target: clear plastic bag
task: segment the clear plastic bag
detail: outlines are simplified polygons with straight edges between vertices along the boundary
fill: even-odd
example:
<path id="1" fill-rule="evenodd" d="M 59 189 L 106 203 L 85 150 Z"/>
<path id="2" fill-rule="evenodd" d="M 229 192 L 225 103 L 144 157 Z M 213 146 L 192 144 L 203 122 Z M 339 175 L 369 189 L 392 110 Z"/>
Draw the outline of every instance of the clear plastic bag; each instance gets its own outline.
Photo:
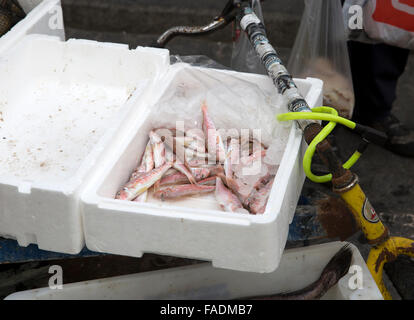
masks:
<path id="1" fill-rule="evenodd" d="M 140 139 L 134 148 L 144 150 L 147 140 L 148 132 L 156 127 L 159 134 L 168 134 L 168 130 L 173 129 L 196 133 L 202 130 L 203 118 L 201 107 L 203 103 L 207 104 L 209 113 L 215 124 L 223 141 L 227 144 L 228 138 L 236 138 L 241 140 L 247 136 L 247 140 L 252 137 L 268 148 L 267 153 L 262 162 L 256 163 L 245 168 L 235 165 L 234 174 L 240 173 L 240 180 L 246 185 L 243 190 L 248 193 L 252 191 L 255 182 L 267 174 L 275 175 L 282 160 L 288 141 L 291 128 L 294 123 L 283 123 L 276 120 L 275 114 L 287 112 L 287 107 L 282 96 L 274 89 L 273 84 L 264 77 L 259 77 L 255 75 L 244 75 L 226 71 L 218 71 L 211 68 L 194 67 L 184 63 L 175 63 L 170 70 L 170 78 L 165 79 L 166 85 L 159 88 L 160 94 L 146 115 L 145 121 L 137 135 Z M 174 200 L 174 205 L 216 210 L 221 210 L 213 194 L 205 194 Z M 149 193 L 147 202 L 163 203 Z M 134 161 L 133 168 L 138 165 Z"/>
<path id="2" fill-rule="evenodd" d="M 318 78 L 324 81 L 324 104 L 333 107 L 338 110 L 341 116 L 349 118 L 352 116 L 354 105 L 354 94 L 351 73 L 344 22 L 342 14 L 342 8 L 340 0 L 305 0 L 305 8 L 299 30 L 288 65 L 288 69 L 293 76 L 301 78 L 310 77 Z"/>
<path id="3" fill-rule="evenodd" d="M 170 58 L 170 63 L 173 64 L 180 63 L 184 63 L 188 64 L 192 66 L 209 68 L 218 69 L 231 70 L 231 69 L 227 67 L 204 55 L 193 55 L 185 56 L 175 55 L 171 55 Z"/>
<path id="4" fill-rule="evenodd" d="M 266 74 L 266 71 L 261 62 L 256 52 L 252 46 L 246 34 L 240 29 L 240 25 L 236 24 L 234 25 L 233 38 L 234 39 L 233 46 L 231 65 L 232 69 L 240 72 L 244 72 L 260 74 Z M 259 19 L 264 23 L 260 0 L 252 0 L 251 5 Z"/>
<path id="5" fill-rule="evenodd" d="M 218 72 L 209 68 L 195 68 L 185 63 L 176 63 L 171 68 L 172 79 L 168 87 L 162 90 L 162 95 L 154 107 L 154 117 L 152 127 L 174 127 L 175 121 L 182 121 L 190 128 L 201 127 L 202 121 L 201 105 L 204 100 L 208 105 L 210 114 L 214 119 L 217 128 L 228 130 L 236 128 L 238 129 L 261 130 L 261 142 L 267 146 L 280 143 L 280 135 L 286 138 L 292 124 L 279 122 L 275 119 L 275 114 L 283 113 L 288 111 L 282 95 L 275 90 L 272 83 L 263 78 L 252 75 L 247 77 L 243 75 L 231 72 Z M 261 85 L 259 88 L 258 81 Z M 279 132 L 279 128 L 283 133 Z"/>

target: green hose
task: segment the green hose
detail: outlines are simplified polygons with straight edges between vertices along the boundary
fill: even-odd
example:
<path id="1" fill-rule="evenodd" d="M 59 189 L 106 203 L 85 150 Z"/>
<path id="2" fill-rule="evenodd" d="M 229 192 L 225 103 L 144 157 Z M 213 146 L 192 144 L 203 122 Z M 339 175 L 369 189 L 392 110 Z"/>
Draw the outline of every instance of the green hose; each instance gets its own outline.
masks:
<path id="1" fill-rule="evenodd" d="M 311 170 L 312 159 L 316 149 L 317 144 L 324 140 L 333 130 L 336 126 L 337 122 L 351 129 L 355 129 L 356 123 L 347 119 L 340 117 L 335 109 L 328 107 L 316 107 L 312 109 L 312 113 L 304 112 L 292 112 L 278 115 L 277 118 L 280 121 L 301 120 L 299 119 L 330 121 L 313 140 L 305 153 L 303 160 L 303 165 L 306 176 L 312 181 L 318 183 L 325 183 L 332 180 L 332 174 L 329 174 L 321 176 L 314 175 Z M 360 152 L 356 151 L 343 166 L 346 169 L 350 169 L 358 160 L 361 156 Z"/>

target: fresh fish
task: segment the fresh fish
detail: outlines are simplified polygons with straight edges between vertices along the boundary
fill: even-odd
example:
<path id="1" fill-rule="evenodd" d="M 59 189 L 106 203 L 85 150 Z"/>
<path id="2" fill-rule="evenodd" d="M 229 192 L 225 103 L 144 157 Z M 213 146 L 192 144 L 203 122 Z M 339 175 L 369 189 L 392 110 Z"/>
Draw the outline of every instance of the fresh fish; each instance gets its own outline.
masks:
<path id="1" fill-rule="evenodd" d="M 210 177 L 200 181 L 198 181 L 198 185 L 206 185 L 215 186 L 216 184 L 216 176 L 212 176 L 214 177 Z"/>
<path id="2" fill-rule="evenodd" d="M 191 171 L 183 164 L 180 164 L 174 161 L 173 168 L 177 170 L 183 174 L 187 177 L 191 184 L 196 184 L 196 179 L 193 175 Z"/>
<path id="3" fill-rule="evenodd" d="M 247 157 L 251 154 L 250 151 L 250 139 L 249 135 L 243 134 L 241 134 L 240 141 L 240 149 L 241 157 Z"/>
<path id="4" fill-rule="evenodd" d="M 160 182 L 161 187 L 162 186 L 172 184 L 185 184 L 189 182 L 189 181 L 188 177 L 184 174 L 180 172 L 175 173 L 168 176 L 164 176 Z M 197 170 L 193 171 L 197 174 L 193 174 L 194 178 L 195 178 L 196 184 L 199 184 L 206 181 L 206 179 L 210 175 L 202 172 L 198 173 Z M 208 174 L 209 173 L 209 169 L 195 168 L 190 168 L 191 170 L 195 169 L 206 170 Z M 213 177 L 214 179 L 214 186 L 215 184 L 215 177 Z"/>
<path id="5" fill-rule="evenodd" d="M 249 142 L 249 146 L 250 154 L 251 154 L 257 151 L 261 150 L 265 150 L 266 148 L 264 144 L 255 139 L 251 139 Z"/>
<path id="6" fill-rule="evenodd" d="M 130 178 L 130 181 L 136 180 L 136 178 L 143 173 L 151 171 L 154 167 L 154 161 L 151 143 L 150 144 L 150 140 L 147 144 L 146 148 L 139 167 L 133 172 Z"/>
<path id="7" fill-rule="evenodd" d="M 125 200 L 132 200 L 134 199 L 146 191 L 153 185 L 158 181 L 159 181 L 165 172 L 172 167 L 173 163 L 172 162 L 168 162 L 163 165 L 150 171 L 151 172 L 144 173 L 135 180 L 128 183 L 116 194 L 116 199 Z"/>
<path id="8" fill-rule="evenodd" d="M 180 163 L 185 164 L 190 164 L 194 166 L 207 163 L 206 159 L 208 158 L 208 154 L 204 152 L 205 148 L 202 152 L 200 148 L 195 150 L 190 148 L 185 147 L 184 143 L 178 143 L 176 139 L 183 139 L 186 137 L 180 137 L 173 140 L 164 140 L 168 151 L 176 156 Z"/>
<path id="9" fill-rule="evenodd" d="M 184 136 L 180 137 L 175 137 L 174 140 L 176 144 L 181 145 L 192 150 L 200 152 L 204 152 L 205 150 L 205 145 L 204 141 L 199 138 L 195 138 L 190 136 Z"/>
<path id="10" fill-rule="evenodd" d="M 220 164 L 201 164 L 198 166 L 193 166 L 196 167 L 207 169 L 210 171 L 210 176 L 215 176 L 215 175 L 224 177 L 224 170 L 222 165 Z"/>
<path id="11" fill-rule="evenodd" d="M 129 181 L 137 179 L 138 177 L 144 173 L 149 172 L 154 169 L 155 164 L 154 163 L 153 153 L 152 148 L 150 141 L 147 144 L 141 163 L 140 167 L 138 168 L 137 172 L 132 175 L 132 179 Z M 133 200 L 135 202 L 146 202 L 147 198 L 147 191 L 146 191 Z"/>
<path id="12" fill-rule="evenodd" d="M 233 178 L 229 179 L 225 178 L 228 187 L 237 197 L 243 205 L 243 206 L 247 206 L 249 202 L 248 201 L 250 196 L 253 189 L 253 187 L 245 184 L 238 179 L 237 178 Z"/>
<path id="13" fill-rule="evenodd" d="M 294 292 L 278 294 L 265 297 L 261 297 L 249 298 L 253 300 L 314 300 L 319 299 L 325 295 L 329 289 L 338 283 L 338 281 L 348 273 L 352 262 L 352 258 L 353 254 L 349 244 L 344 246 L 335 254 L 324 268 L 318 280 L 303 289 Z"/>
<path id="14" fill-rule="evenodd" d="M 184 152 L 185 156 L 187 162 L 195 158 L 196 159 L 201 159 L 205 160 L 208 158 L 208 154 L 203 152 L 201 152 L 188 148 L 184 148 Z"/>
<path id="15" fill-rule="evenodd" d="M 202 130 L 198 128 L 194 128 L 192 129 L 186 130 L 185 135 L 185 136 L 193 139 L 197 141 L 201 141 L 205 146 L 204 142 L 205 140 L 204 134 Z"/>
<path id="16" fill-rule="evenodd" d="M 164 165 L 166 159 L 165 158 L 165 147 L 163 142 L 161 138 L 153 131 L 152 130 L 149 134 L 150 138 L 151 146 L 152 144 L 153 153 L 155 168 L 158 168 Z"/>
<path id="17" fill-rule="evenodd" d="M 169 176 L 177 173 L 179 171 L 175 170 L 177 169 L 171 168 L 164 174 L 164 177 L 168 177 Z"/>
<path id="18" fill-rule="evenodd" d="M 186 159 L 185 164 L 189 166 L 190 167 L 201 167 L 205 166 L 208 162 L 208 160 L 199 158 L 200 159 L 194 158 L 192 159 Z"/>
<path id="19" fill-rule="evenodd" d="M 203 168 L 199 167 L 195 168 L 193 167 L 191 167 L 189 168 L 192 174 L 195 178 L 198 182 L 198 180 L 202 180 L 206 178 L 210 175 L 210 170 L 207 168 Z"/>
<path id="20" fill-rule="evenodd" d="M 142 166 L 141 171 L 142 172 L 148 172 L 154 169 L 155 168 L 155 164 L 154 159 L 152 148 L 150 141 L 147 144 L 141 166 Z"/>
<path id="21" fill-rule="evenodd" d="M 254 188 L 254 189 L 258 190 L 268 184 L 268 182 L 272 179 L 273 175 L 271 173 L 267 172 L 265 175 L 261 176 L 260 177 L 253 186 Z"/>
<path id="22" fill-rule="evenodd" d="M 159 168 L 163 166 L 165 163 L 166 159 L 165 155 L 166 155 L 165 147 L 163 142 L 161 138 L 153 131 L 152 130 L 149 134 L 150 140 L 152 146 L 154 159 L 155 168 Z M 159 186 L 159 181 L 156 181 L 154 187 L 156 190 Z"/>
<path id="23" fill-rule="evenodd" d="M 189 196 L 207 193 L 211 192 L 215 190 L 215 186 L 196 185 L 188 184 L 180 185 L 163 187 L 156 191 L 153 195 L 158 198 L 162 200 L 179 198 L 180 197 Z"/>
<path id="24" fill-rule="evenodd" d="M 239 147 L 240 147 L 238 139 L 231 138 L 230 143 L 229 142 L 224 164 L 224 168 L 226 179 L 227 180 L 232 179 L 233 177 L 233 165 L 238 164 L 239 162 L 239 154 L 240 150 Z"/>
<path id="25" fill-rule="evenodd" d="M 264 187 L 263 187 L 257 191 L 254 191 L 252 195 L 249 198 L 249 204 L 250 212 L 254 214 L 262 214 L 266 211 L 265 210 L 270 193 L 273 185 L 274 179 L 273 177 Z"/>
<path id="26" fill-rule="evenodd" d="M 238 197 L 231 192 L 223 183 L 221 179 L 217 177 L 216 180 L 216 188 L 215 195 L 217 200 L 219 204 L 223 210 L 232 212 L 236 212 L 243 208 L 243 206 Z"/>
<path id="27" fill-rule="evenodd" d="M 168 176 L 163 177 L 160 182 L 160 186 L 168 185 L 173 184 L 184 184 L 189 182 L 188 177 L 182 173 L 181 172 L 177 172 L 173 174 Z"/>
<path id="28" fill-rule="evenodd" d="M 225 150 L 223 141 L 215 126 L 213 121 L 208 113 L 208 109 L 206 104 L 204 101 L 201 108 L 203 115 L 203 129 L 205 137 L 206 145 L 208 150 L 208 154 L 212 156 L 221 163 L 224 162 L 225 156 Z M 209 150 L 211 146 L 215 146 L 213 150 Z M 210 138 L 212 140 L 209 145 Z"/>
<path id="29" fill-rule="evenodd" d="M 145 192 L 141 194 L 133 200 L 133 202 L 137 202 L 142 203 L 147 201 L 148 193 L 148 191 L 145 191 Z"/>
<path id="30" fill-rule="evenodd" d="M 242 157 L 240 162 L 243 166 L 247 166 L 251 165 L 255 161 L 263 159 L 266 155 L 267 150 L 265 149 L 261 149 L 263 150 L 258 150 L 256 151 L 251 155 L 247 157 Z"/>

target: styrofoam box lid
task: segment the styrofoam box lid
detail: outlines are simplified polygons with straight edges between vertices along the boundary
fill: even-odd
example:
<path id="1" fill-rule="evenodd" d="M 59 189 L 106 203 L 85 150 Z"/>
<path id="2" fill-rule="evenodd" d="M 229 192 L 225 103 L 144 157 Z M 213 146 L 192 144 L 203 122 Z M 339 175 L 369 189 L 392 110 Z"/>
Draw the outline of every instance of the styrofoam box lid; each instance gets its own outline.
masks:
<path id="1" fill-rule="evenodd" d="M 200 264 L 183 267 L 141 273 L 69 284 L 64 284 L 62 290 L 53 290 L 49 288 L 43 288 L 19 292 L 9 295 L 5 300 L 48 300 L 75 299 L 79 300 L 96 299 L 126 299 L 130 300 L 139 299 L 165 299 L 190 300 L 217 299 L 221 300 L 263 296 L 284 292 L 290 292 L 304 288 L 319 278 L 322 270 L 331 258 L 345 243 L 340 241 L 307 247 L 287 250 L 283 254 L 280 266 L 275 272 L 267 274 L 248 273 L 214 268 L 209 264 Z M 352 289 L 349 284 L 352 273 L 346 275 L 322 297 L 322 299 L 337 300 L 384 300 L 359 251 L 354 245 L 350 244 L 353 254 L 351 265 L 359 267 L 362 272 L 362 288 Z"/>
<path id="2" fill-rule="evenodd" d="M 0 146 L 1 155 L 8 155 L 7 160 L 1 159 L 0 169 L 1 181 L 16 183 L 25 181 L 25 189 L 30 184 L 61 191 L 72 194 L 82 183 L 86 174 L 90 171 L 109 138 L 119 131 L 120 124 L 137 99 L 145 97 L 149 82 L 154 80 L 164 71 L 168 57 L 168 52 L 155 49 L 141 48 L 129 51 L 126 45 L 71 39 L 65 42 L 53 37 L 40 35 L 27 36 L 16 46 L 0 57 L 0 68 L 2 75 L 0 82 L 0 102 L 2 113 L 1 134 L 3 142 Z"/>
<path id="3" fill-rule="evenodd" d="M 137 101 L 149 99 L 151 84 L 165 73 L 169 66 L 169 50 L 140 47 L 129 51 L 128 45 L 73 39 L 65 41 L 53 36 L 33 34 L 26 35 L 0 55 L 0 71 L 2 75 L 0 82 L 0 201 L 2 205 L 0 211 L 0 235 L 17 239 L 21 245 L 37 242 L 42 249 L 71 253 L 79 252 L 84 244 L 77 194 L 93 171 L 101 153 L 109 150 L 108 145 L 111 138 L 122 134 L 122 126 L 129 120 L 128 115 Z"/>

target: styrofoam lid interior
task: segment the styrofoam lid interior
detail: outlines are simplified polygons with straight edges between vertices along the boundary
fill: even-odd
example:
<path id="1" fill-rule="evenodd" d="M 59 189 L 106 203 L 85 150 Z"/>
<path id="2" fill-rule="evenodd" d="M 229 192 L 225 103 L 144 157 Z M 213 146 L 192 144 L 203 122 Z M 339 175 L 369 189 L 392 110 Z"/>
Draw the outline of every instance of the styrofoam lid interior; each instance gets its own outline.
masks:
<path id="1" fill-rule="evenodd" d="M 128 50 L 127 46 L 123 45 L 73 39 L 63 42 L 54 37 L 41 35 L 29 35 L 0 57 L 0 138 L 0 177 L 10 177 L 32 181 L 63 182 L 75 175 L 86 158 L 112 125 L 118 114 L 126 111 L 123 107 L 134 93 L 137 87 L 158 75 L 160 66 L 153 54 L 144 50 Z"/>

